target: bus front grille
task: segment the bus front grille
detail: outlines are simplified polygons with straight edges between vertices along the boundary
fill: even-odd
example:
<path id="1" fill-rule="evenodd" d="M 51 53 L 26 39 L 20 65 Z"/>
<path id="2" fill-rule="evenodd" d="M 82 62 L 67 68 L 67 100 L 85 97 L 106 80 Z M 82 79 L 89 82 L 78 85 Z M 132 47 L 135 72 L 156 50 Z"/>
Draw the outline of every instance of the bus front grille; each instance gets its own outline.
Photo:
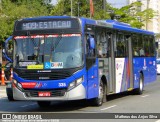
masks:
<path id="1" fill-rule="evenodd" d="M 57 71 L 53 72 L 55 71 L 49 72 L 42 72 L 30 71 L 28 70 L 24 71 L 20 70 L 22 71 L 16 71 L 16 73 L 17 73 L 19 77 L 23 78 L 25 80 L 54 80 L 65 79 L 71 76 L 73 74 L 71 73 L 66 71 L 56 72 Z"/>
<path id="2" fill-rule="evenodd" d="M 42 90 L 37 91 L 33 90 L 25 90 L 24 92 L 27 97 L 39 97 L 38 94 L 40 92 L 50 92 L 51 94 L 50 98 L 51 97 L 61 97 L 65 95 L 66 91 L 66 89 L 57 89 L 53 90 L 44 90 L 46 91 Z"/>

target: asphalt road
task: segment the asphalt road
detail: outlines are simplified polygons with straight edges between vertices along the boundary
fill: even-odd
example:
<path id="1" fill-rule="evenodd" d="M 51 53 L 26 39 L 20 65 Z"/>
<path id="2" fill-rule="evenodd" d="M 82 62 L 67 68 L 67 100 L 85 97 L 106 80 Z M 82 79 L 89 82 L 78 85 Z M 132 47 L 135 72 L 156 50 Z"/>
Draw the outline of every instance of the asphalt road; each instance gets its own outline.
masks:
<path id="1" fill-rule="evenodd" d="M 158 76 L 157 81 L 146 86 L 145 87 L 144 93 L 141 95 L 134 95 L 126 93 L 114 95 L 108 97 L 108 101 L 101 106 L 99 107 L 95 107 L 82 100 L 80 101 L 59 102 L 53 102 L 51 106 L 48 108 L 39 108 L 39 107 L 36 102 L 30 101 L 14 101 L 12 102 L 8 101 L 6 94 L 5 87 L 6 86 L 0 86 L 0 113 L 9 112 L 36 112 L 50 112 L 54 114 L 55 113 L 123 113 L 160 113 L 160 76 Z M 146 120 L 141 119 L 141 121 L 148 122 L 160 122 L 160 120 L 156 119 L 144 119 Z M 121 119 L 120 121 L 124 122 L 128 122 L 129 120 L 125 120 Z M 76 121 L 72 119 L 70 120 L 69 119 L 65 121 L 74 121 Z M 98 121 L 94 119 L 95 120 L 89 120 L 93 122 L 94 122 Z M 140 121 L 139 119 L 135 119 L 134 121 Z M 114 122 L 116 121 L 114 120 L 109 120 Z M 104 119 L 100 121 L 106 121 Z M 78 121 L 83 121 L 82 119 Z"/>

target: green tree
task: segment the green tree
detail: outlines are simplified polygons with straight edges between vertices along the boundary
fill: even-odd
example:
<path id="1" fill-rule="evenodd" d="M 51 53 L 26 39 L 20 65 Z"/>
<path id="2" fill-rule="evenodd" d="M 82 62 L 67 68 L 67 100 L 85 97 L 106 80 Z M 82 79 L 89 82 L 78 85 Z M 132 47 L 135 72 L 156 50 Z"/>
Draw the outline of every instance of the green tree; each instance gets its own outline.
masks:
<path id="1" fill-rule="evenodd" d="M 146 9 L 142 11 L 140 10 L 142 5 L 142 3 L 140 2 L 135 2 L 131 4 L 123 7 L 119 9 L 115 8 L 112 9 L 115 11 L 115 14 L 120 16 L 120 17 L 119 21 L 123 22 L 128 23 L 133 27 L 140 28 L 144 26 L 144 22 L 148 21 L 154 17 L 156 13 L 155 14 L 154 10 L 149 8 L 150 9 Z"/>
<path id="2" fill-rule="evenodd" d="M 21 19 L 26 17 L 41 16 L 49 15 L 52 5 L 50 5 L 48 0 L 2 0 L 2 3 L 0 13 L 0 41 L 4 41 L 8 36 L 12 34 L 14 24 L 15 20 Z"/>
<path id="3" fill-rule="evenodd" d="M 112 18 L 109 16 L 114 14 L 112 12 L 111 14 L 111 10 L 113 12 L 114 10 L 114 13 L 117 17 L 117 15 L 120 16 L 120 19 L 117 19 L 121 22 L 124 22 L 129 24 L 133 27 L 135 27 L 140 28 L 144 26 L 144 22 L 148 21 L 154 17 L 155 16 L 155 12 L 151 9 L 147 9 L 142 11 L 140 9 L 142 5 L 142 3 L 140 2 L 135 2 L 129 5 L 125 6 L 121 8 L 120 9 L 111 7 L 109 4 L 106 4 L 106 11 L 103 10 L 103 0 L 93 0 L 94 4 L 94 16 L 91 18 L 96 19 L 108 19 Z M 73 16 L 78 16 L 78 7 L 77 3 L 80 1 L 80 5 L 79 16 L 85 17 L 89 18 L 90 16 L 90 5 L 89 0 L 74 0 L 73 3 L 72 7 L 73 9 Z M 51 11 L 50 15 L 71 15 L 71 0 L 67 1 L 69 0 L 59 0 L 57 5 L 55 5 Z"/>
<path id="4" fill-rule="evenodd" d="M 73 12 L 72 16 L 78 16 L 78 3 L 79 5 L 79 16 L 81 17 L 85 17 L 90 18 L 90 5 L 89 0 L 72 0 L 72 9 L 73 7 L 72 12 Z M 57 5 L 55 5 L 51 11 L 50 15 L 66 15 L 70 16 L 71 14 L 71 0 L 67 1 L 69 0 L 59 0 Z M 109 18 L 109 14 L 103 10 L 103 0 L 93 0 L 94 8 L 94 16 L 91 18 L 96 19 L 103 19 L 101 18 L 105 19 Z"/>

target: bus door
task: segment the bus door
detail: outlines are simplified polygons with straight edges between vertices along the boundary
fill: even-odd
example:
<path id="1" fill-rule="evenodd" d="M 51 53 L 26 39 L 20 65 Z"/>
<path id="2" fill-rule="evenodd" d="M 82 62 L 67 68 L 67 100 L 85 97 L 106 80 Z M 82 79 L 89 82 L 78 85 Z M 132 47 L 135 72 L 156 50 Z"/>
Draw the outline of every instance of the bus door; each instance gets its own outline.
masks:
<path id="1" fill-rule="evenodd" d="M 98 77 L 98 61 L 96 57 L 96 48 L 94 49 L 90 49 L 89 42 L 90 44 L 89 40 L 90 36 L 92 38 L 94 38 L 94 36 L 90 34 L 86 34 L 86 40 L 85 38 L 86 48 L 86 61 L 87 77 L 87 98 L 89 99 L 93 98 L 98 97 L 99 93 L 98 88 L 99 84 Z"/>
<path id="2" fill-rule="evenodd" d="M 110 33 L 108 40 L 108 49 L 109 55 L 108 53 L 109 57 L 108 55 L 109 69 L 109 76 L 108 91 L 109 94 L 115 93 L 115 69 L 114 71 L 115 67 L 115 63 L 113 62 L 115 62 L 115 58 L 113 57 L 115 57 L 114 50 L 114 41 L 116 37 L 115 33 L 111 32 L 113 33 Z"/>
<path id="3" fill-rule="evenodd" d="M 96 31 L 97 29 L 96 35 L 97 33 L 96 37 L 97 41 L 97 51 L 99 70 L 99 80 L 100 82 L 101 78 L 104 78 L 105 76 L 107 83 L 107 93 L 109 94 L 114 92 L 114 82 L 112 82 L 112 73 L 114 70 L 112 69 L 111 62 L 112 62 L 111 59 L 111 44 L 112 40 L 111 35 L 111 31 L 107 30 L 109 29 L 101 28 L 97 28 Z"/>
<path id="4" fill-rule="evenodd" d="M 116 86 L 116 93 L 118 93 L 129 90 L 132 88 L 133 88 L 133 78 L 132 73 L 133 69 L 132 62 L 132 50 L 131 41 L 129 37 L 128 35 L 128 37 L 121 32 L 118 32 L 116 35 L 116 40 L 115 38 L 114 44 L 115 50 L 114 48 L 115 54 L 115 74 L 116 80 L 115 78 L 116 84 L 115 82 Z"/>

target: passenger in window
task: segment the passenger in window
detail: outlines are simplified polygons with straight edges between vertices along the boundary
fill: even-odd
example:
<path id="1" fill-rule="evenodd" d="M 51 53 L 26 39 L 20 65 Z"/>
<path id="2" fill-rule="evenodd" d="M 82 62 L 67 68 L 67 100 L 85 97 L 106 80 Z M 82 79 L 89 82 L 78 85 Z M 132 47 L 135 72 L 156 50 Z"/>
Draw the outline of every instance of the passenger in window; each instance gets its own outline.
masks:
<path id="1" fill-rule="evenodd" d="M 138 52 L 135 48 L 133 54 L 135 56 L 139 56 Z"/>
<path id="2" fill-rule="evenodd" d="M 99 45 L 98 50 L 98 55 L 101 59 L 103 57 L 102 53 L 102 49 Z"/>
<path id="3" fill-rule="evenodd" d="M 149 52 L 147 51 L 146 50 L 145 56 L 149 56 Z"/>
<path id="4" fill-rule="evenodd" d="M 144 54 L 144 49 L 141 47 L 139 51 L 140 55 L 140 56 L 144 56 L 145 52 Z"/>
<path id="5" fill-rule="evenodd" d="M 124 56 L 124 46 L 122 45 L 120 46 L 118 46 L 117 49 L 117 56 L 121 57 Z"/>

